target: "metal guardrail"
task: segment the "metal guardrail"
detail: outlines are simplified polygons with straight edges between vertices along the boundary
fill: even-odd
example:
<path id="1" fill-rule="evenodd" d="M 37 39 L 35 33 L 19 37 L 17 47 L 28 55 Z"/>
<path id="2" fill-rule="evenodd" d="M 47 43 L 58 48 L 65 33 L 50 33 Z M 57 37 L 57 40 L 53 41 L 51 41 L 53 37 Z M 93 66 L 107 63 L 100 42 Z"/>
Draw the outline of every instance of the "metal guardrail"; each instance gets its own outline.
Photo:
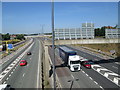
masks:
<path id="1" fill-rule="evenodd" d="M 33 42 L 29 48 L 26 49 L 28 50 L 26 50 L 14 61 L 13 62 L 13 63 L 8 66 L 0 75 L 0 83 L 3 83 L 6 79 L 8 76 L 13 70 L 20 60 L 31 47 L 32 47 L 33 44 Z"/>

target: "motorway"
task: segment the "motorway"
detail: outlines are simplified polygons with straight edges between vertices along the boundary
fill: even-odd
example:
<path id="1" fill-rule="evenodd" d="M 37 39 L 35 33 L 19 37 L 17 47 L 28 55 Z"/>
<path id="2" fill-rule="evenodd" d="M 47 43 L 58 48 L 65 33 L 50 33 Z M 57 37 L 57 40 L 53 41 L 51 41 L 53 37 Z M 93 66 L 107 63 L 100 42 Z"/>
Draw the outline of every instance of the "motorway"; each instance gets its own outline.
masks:
<path id="1" fill-rule="evenodd" d="M 78 88 L 85 89 L 83 88 L 90 89 L 90 88 L 101 89 L 99 88 L 107 90 L 110 89 L 118 90 L 119 86 L 114 83 L 94 70 L 92 69 L 86 69 L 86 68 L 82 66 L 82 70 L 78 72 L 72 72 L 67 68 L 69 67 L 66 67 L 62 66 L 63 63 L 61 58 L 58 55 L 58 51 L 56 48 L 56 59 L 55 57 L 56 63 L 56 76 L 58 76 L 61 86 L 61 87 L 66 88 L 70 88 L 71 86 L 71 84 L 73 89 L 74 88 Z M 88 53 L 90 52 L 82 49 L 80 51 L 79 49 L 71 48 L 72 49 L 76 51 L 77 51 L 78 55 L 82 56 L 88 59 L 95 60 L 101 60 L 102 57 L 103 60 L 102 56 L 100 59 L 100 55 L 99 57 L 95 55 Z M 103 66 L 106 66 L 107 69 L 107 67 L 110 68 L 110 70 L 114 70 L 112 71 L 114 72 L 118 70 L 111 69 L 112 67 L 109 66 L 113 63 L 106 63 L 108 65 L 105 65 L 104 65 L 105 63 L 103 65 Z M 50 53 L 51 51 L 50 49 L 52 48 L 49 48 L 49 53 L 51 57 L 53 55 Z M 72 80 L 74 83 L 72 84 Z M 114 62 L 113 66 L 115 64 Z"/>
<path id="2" fill-rule="evenodd" d="M 67 68 L 69 67 L 66 67 L 62 66 L 63 63 L 61 59 L 58 55 L 57 49 L 56 51 L 56 59 L 55 57 L 56 63 L 56 75 L 58 76 L 59 80 L 60 83 L 62 88 L 72 88 L 70 87 L 75 88 L 81 88 L 81 90 L 86 88 L 89 89 L 89 88 L 93 89 L 91 88 L 98 89 L 103 88 L 101 86 L 92 79 L 91 80 L 91 76 L 90 78 L 87 74 L 85 74 L 83 70 L 82 70 L 78 72 L 72 72 Z M 52 56 L 52 54 L 50 52 L 51 52 L 51 48 L 49 48 L 49 52 L 50 56 Z"/>
<path id="3" fill-rule="evenodd" d="M 108 58 L 102 56 L 98 54 L 93 53 L 90 51 L 86 50 L 82 48 L 68 47 L 70 48 L 78 52 L 76 53 L 81 56 L 90 60 L 94 60 L 92 61 L 96 62 L 101 66 L 107 69 L 112 71 L 113 72 L 118 74 L 119 76 L 118 69 L 120 65 L 118 63 L 117 65 L 115 61 L 114 63 L 114 59 L 109 59 L 111 58 L 106 59 Z M 98 85 L 100 85 L 104 88 L 118 88 L 118 86 L 103 76 L 99 74 L 99 73 L 92 69 L 90 69 L 90 70 L 83 67 L 82 70 L 86 73 L 97 82 L 100 84 Z M 117 68 L 114 68 L 115 67 Z"/>
<path id="4" fill-rule="evenodd" d="M 88 90 L 91 89 L 109 90 L 110 88 L 116 90 L 114 89 L 118 90 L 118 87 L 120 87 L 93 69 L 87 69 L 84 67 L 80 67 L 82 68 L 81 71 L 75 72 L 71 72 L 68 67 L 66 67 L 62 65 L 63 63 L 62 59 L 58 56 L 58 51 L 59 50 L 55 49 L 56 71 L 56 77 L 58 77 L 59 82 L 62 88 L 80 88 L 81 90 L 88 89 Z M 28 56 L 25 54 L 22 58 L 23 60 L 27 60 L 28 64 L 25 66 L 19 66 L 19 64 L 16 65 L 16 66 L 4 82 L 5 83 L 9 85 L 11 85 L 12 88 L 40 88 L 41 78 L 40 79 L 41 66 L 42 56 L 43 50 L 42 45 L 39 39 L 35 37 L 33 45 L 31 43 L 32 47 L 28 50 L 33 54 Z M 104 62 L 100 60 L 107 58 L 97 54 L 95 54 L 89 51 L 82 48 L 80 48 L 68 47 L 70 48 L 78 52 L 77 53 L 77 54 L 84 57 L 88 59 L 91 59 L 97 62 L 99 62 L 98 64 L 110 70 L 115 73 L 119 74 L 117 68 L 114 68 L 119 66 L 120 65 L 114 62 L 108 62 L 110 61 Z M 6 64 L 10 64 L 9 62 L 13 61 L 13 60 L 21 54 L 24 50 L 17 54 Z M 49 46 L 49 53 L 50 57 L 54 54 L 50 53 L 52 52 L 52 50 Z"/>
<path id="5" fill-rule="evenodd" d="M 28 56 L 27 55 L 27 54 L 22 57 L 22 60 L 27 60 L 28 64 L 25 66 L 19 66 L 21 65 L 17 64 L 14 70 L 13 71 L 6 80 L 5 83 L 8 83 L 6 84 L 11 85 L 12 88 L 40 88 L 40 73 L 41 67 L 40 69 L 41 65 L 40 66 L 41 62 L 41 56 L 42 50 L 41 52 L 42 48 L 41 50 L 41 44 L 39 40 L 35 39 L 34 41 L 35 41 L 33 45 L 29 51 L 33 54 Z"/>
<path id="6" fill-rule="evenodd" d="M 90 60 L 93 60 L 98 63 L 102 66 L 108 69 L 113 71 L 114 72 L 118 74 L 120 74 L 118 71 L 118 69 L 120 66 L 120 64 L 116 64 L 116 62 L 114 62 L 118 60 L 117 59 L 113 59 L 108 57 L 107 59 L 105 56 L 102 56 L 98 54 L 93 53 L 90 51 L 86 50 L 82 48 L 76 48 L 76 50 L 73 46 L 73 48 L 69 47 L 70 48 L 78 52 L 77 53 L 77 54 Z"/>

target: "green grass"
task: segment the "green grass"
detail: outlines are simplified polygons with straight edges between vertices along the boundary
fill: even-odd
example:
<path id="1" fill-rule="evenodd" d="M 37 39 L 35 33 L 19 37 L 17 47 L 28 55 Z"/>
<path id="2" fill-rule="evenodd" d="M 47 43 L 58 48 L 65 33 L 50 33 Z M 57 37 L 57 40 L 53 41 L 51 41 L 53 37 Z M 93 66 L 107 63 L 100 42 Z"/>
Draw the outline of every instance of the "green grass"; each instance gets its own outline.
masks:
<path id="1" fill-rule="evenodd" d="M 2 58 L 3 58 L 15 51 L 19 49 L 21 47 L 25 45 L 27 43 L 24 43 L 12 49 L 8 50 L 8 53 L 2 53 L 1 59 Z"/>
<path id="2" fill-rule="evenodd" d="M 119 58 L 120 56 L 120 43 L 117 44 L 114 43 L 110 44 L 78 44 L 73 46 L 83 46 L 87 47 L 98 50 L 99 49 L 102 51 L 108 53 L 106 54 L 111 54 L 110 51 L 111 50 L 115 50 L 116 52 L 116 54 Z"/>

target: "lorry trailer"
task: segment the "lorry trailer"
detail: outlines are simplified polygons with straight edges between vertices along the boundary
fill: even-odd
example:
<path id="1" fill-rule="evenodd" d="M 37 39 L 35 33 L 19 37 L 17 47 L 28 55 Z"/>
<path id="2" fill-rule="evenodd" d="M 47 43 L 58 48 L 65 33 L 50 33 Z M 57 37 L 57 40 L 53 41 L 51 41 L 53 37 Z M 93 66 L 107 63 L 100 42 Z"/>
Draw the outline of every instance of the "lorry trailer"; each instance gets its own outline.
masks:
<path id="1" fill-rule="evenodd" d="M 81 69 L 80 58 L 78 54 L 77 56 L 77 52 L 68 48 L 69 47 L 63 46 L 59 46 L 59 55 L 62 59 L 64 61 L 64 65 L 69 67 L 71 71 L 79 71 Z"/>

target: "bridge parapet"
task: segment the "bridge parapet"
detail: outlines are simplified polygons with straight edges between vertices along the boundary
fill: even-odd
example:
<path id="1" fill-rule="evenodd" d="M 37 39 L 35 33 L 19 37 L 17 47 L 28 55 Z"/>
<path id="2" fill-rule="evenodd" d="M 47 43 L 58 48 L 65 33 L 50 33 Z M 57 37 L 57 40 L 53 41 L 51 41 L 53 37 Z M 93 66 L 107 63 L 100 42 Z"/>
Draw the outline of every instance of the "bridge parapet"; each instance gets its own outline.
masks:
<path id="1" fill-rule="evenodd" d="M 77 44 L 97 44 L 110 43 L 120 43 L 120 39 L 80 39 L 78 40 L 55 40 L 55 45 L 64 45 Z M 52 45 L 52 40 L 45 40 L 45 45 Z"/>

